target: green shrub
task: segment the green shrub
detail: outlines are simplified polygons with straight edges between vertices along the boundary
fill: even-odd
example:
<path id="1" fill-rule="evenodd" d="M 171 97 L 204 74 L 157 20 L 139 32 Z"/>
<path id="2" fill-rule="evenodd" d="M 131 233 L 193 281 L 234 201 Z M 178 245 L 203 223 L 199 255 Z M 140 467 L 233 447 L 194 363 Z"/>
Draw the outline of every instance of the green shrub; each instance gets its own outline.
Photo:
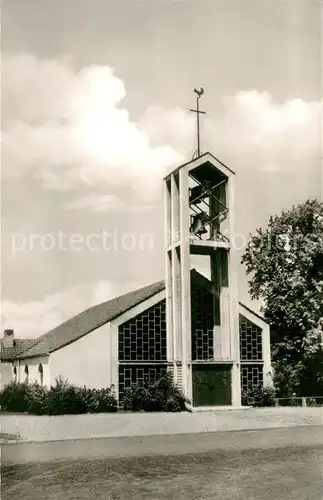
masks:
<path id="1" fill-rule="evenodd" d="M 118 408 L 117 401 L 113 388 L 89 389 L 84 386 L 84 387 L 77 389 L 77 396 L 82 401 L 87 413 L 99 413 L 116 412 Z"/>
<path id="2" fill-rule="evenodd" d="M 317 402 L 316 398 L 307 398 L 306 401 L 306 405 L 309 407 L 313 407 L 317 406 Z"/>
<path id="3" fill-rule="evenodd" d="M 51 387 L 48 393 L 48 413 L 52 415 L 69 414 L 100 413 L 114 412 L 117 411 L 117 400 L 113 388 L 91 389 L 84 387 L 79 387 L 70 384 L 61 377 L 56 380 L 56 386 Z"/>
<path id="4" fill-rule="evenodd" d="M 42 386 L 36 382 L 27 386 L 28 413 L 36 415 L 42 415 L 48 413 L 48 390 L 46 387 Z"/>
<path id="5" fill-rule="evenodd" d="M 27 412 L 31 414 L 44 415 L 44 414 L 53 415 L 73 414 L 96 413 L 113 412 L 117 411 L 117 402 L 116 397 L 112 388 L 94 389 L 89 389 L 85 387 L 77 387 L 60 377 L 56 380 L 56 384 L 49 389 L 37 383 L 26 384 L 12 383 L 6 386 L 0 393 L 0 403 L 2 411 L 15 412 Z"/>
<path id="6" fill-rule="evenodd" d="M 98 402 L 96 406 L 96 413 L 116 412 L 118 409 L 118 405 L 116 397 L 114 390 L 114 386 L 110 388 L 103 388 L 95 391 L 94 396 Z"/>
<path id="7" fill-rule="evenodd" d="M 28 412 L 28 385 L 25 383 L 17 383 L 11 382 L 10 384 L 6 385 L 3 389 L 0 394 L 0 403 L 2 411 L 13 412 Z"/>
<path id="8" fill-rule="evenodd" d="M 84 399 L 82 397 L 82 393 L 79 388 L 69 383 L 60 376 L 56 381 L 56 385 L 51 387 L 48 393 L 48 414 L 52 415 L 75 414 L 82 414 L 87 413 Z"/>
<path id="9" fill-rule="evenodd" d="M 154 380 L 150 381 L 146 378 L 143 382 L 134 384 L 130 387 L 125 389 L 120 404 L 120 408 L 126 411 L 167 412 L 178 412 L 187 410 L 186 405 L 188 401 L 183 394 L 179 387 L 175 385 L 171 374 L 168 373 Z"/>
<path id="10" fill-rule="evenodd" d="M 270 386 L 264 386 L 260 384 L 255 386 L 250 386 L 247 390 L 243 391 L 242 396 L 242 403 L 244 406 L 265 407 L 270 407 L 275 406 L 275 389 Z"/>

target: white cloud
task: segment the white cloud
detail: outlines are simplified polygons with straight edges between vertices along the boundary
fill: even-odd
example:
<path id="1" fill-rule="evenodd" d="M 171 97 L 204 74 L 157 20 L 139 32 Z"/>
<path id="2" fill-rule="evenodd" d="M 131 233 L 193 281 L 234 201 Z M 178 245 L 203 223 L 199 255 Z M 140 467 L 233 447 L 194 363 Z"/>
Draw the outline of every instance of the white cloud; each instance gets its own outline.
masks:
<path id="1" fill-rule="evenodd" d="M 114 213 L 143 213 L 149 210 L 155 206 L 145 203 L 141 205 L 137 204 L 128 204 L 116 196 L 114 195 L 101 195 L 93 193 L 72 201 L 65 203 L 66 208 L 73 210 L 77 210 L 95 213 L 105 212 Z"/>
<path id="2" fill-rule="evenodd" d="M 214 116 L 202 118 L 201 129 L 202 150 L 209 150 L 224 161 L 228 158 L 238 167 L 243 164 L 243 169 L 273 172 L 280 170 L 298 171 L 300 162 L 304 170 L 311 167 L 304 164 L 304 160 L 312 161 L 314 156 L 319 153 L 321 140 L 320 123 L 322 104 L 318 102 L 306 102 L 300 99 L 289 100 L 281 103 L 274 101 L 270 94 L 252 91 L 241 91 L 237 95 L 224 97 Z M 158 142 L 166 141 L 183 154 L 194 151 L 194 118 L 187 112 L 179 109 L 169 110 L 156 106 L 147 110 L 141 125 L 148 135 Z"/>
<path id="3" fill-rule="evenodd" d="M 241 146 L 257 146 L 261 148 L 264 155 L 271 157 L 276 155 L 278 160 L 280 154 L 290 153 L 290 158 L 294 158 L 293 151 L 305 153 L 311 152 L 318 147 L 320 138 L 319 123 L 321 104 L 317 102 L 305 102 L 300 99 L 289 100 L 282 103 L 276 103 L 268 93 L 261 93 L 254 91 L 241 92 L 233 98 L 224 100 L 227 117 L 224 133 L 230 137 L 230 130 L 235 130 L 234 139 Z"/>
<path id="4" fill-rule="evenodd" d="M 2 146 L 4 175 L 15 176 L 31 172 L 41 179 L 45 188 L 55 190 L 75 190 L 83 186 L 98 187 L 103 183 L 110 192 L 126 183 L 133 187 L 133 197 L 145 198 L 145 192 L 136 190 L 136 184 L 145 176 L 150 184 L 161 178 L 167 167 L 175 164 L 183 158 L 170 145 L 151 146 L 148 136 L 131 121 L 128 112 L 119 106 L 126 94 L 123 82 L 115 76 L 111 67 L 91 66 L 77 72 L 63 60 L 40 60 L 28 55 L 3 56 L 2 67 L 3 81 Z"/>
<path id="5" fill-rule="evenodd" d="M 136 289 L 140 285 L 131 282 L 117 283 L 102 282 L 100 283 L 79 285 L 62 292 L 46 295 L 42 300 L 20 303 L 4 300 L 1 305 L 2 315 L 2 329 L 9 328 L 13 328 L 17 338 L 34 338 L 45 333 L 71 317 L 94 305 L 107 301 L 116 296 L 126 293 L 132 289 Z"/>
<path id="6" fill-rule="evenodd" d="M 70 198 L 65 207 L 98 212 L 116 210 L 127 211 L 127 207 L 155 205 L 161 201 L 161 180 L 164 174 L 179 163 L 190 158 L 195 148 L 195 118 L 190 112 L 180 108 L 166 109 L 160 106 L 150 106 L 138 125 L 132 122 L 127 111 L 120 106 L 126 94 L 124 83 L 109 67 L 89 66 L 77 72 L 66 60 L 41 60 L 29 55 L 4 55 L 2 62 L 2 171 L 4 176 L 31 174 L 39 178 L 45 189 L 66 191 Z M 225 97 L 212 117 L 210 113 L 202 119 L 202 149 L 212 151 L 225 162 L 233 162 L 232 167 L 266 172 L 270 174 L 282 170 L 298 171 L 302 162 L 307 161 L 319 152 L 321 103 L 308 103 L 298 99 L 280 103 L 274 102 L 270 95 L 252 90 Z M 90 195 L 81 192 L 91 189 Z"/>
<path id="7" fill-rule="evenodd" d="M 83 197 L 66 203 L 66 207 L 72 210 L 84 210 L 92 212 L 103 212 L 107 211 L 109 212 L 119 208 L 122 203 L 117 196 L 113 195 L 98 195 L 93 193 Z"/>
<path id="8" fill-rule="evenodd" d="M 158 144 L 165 142 L 181 153 L 187 162 L 187 155 L 194 152 L 196 140 L 196 118 L 189 112 L 178 107 L 173 109 L 168 109 L 158 105 L 149 107 L 140 123 L 141 128 L 147 133 L 153 143 Z"/>

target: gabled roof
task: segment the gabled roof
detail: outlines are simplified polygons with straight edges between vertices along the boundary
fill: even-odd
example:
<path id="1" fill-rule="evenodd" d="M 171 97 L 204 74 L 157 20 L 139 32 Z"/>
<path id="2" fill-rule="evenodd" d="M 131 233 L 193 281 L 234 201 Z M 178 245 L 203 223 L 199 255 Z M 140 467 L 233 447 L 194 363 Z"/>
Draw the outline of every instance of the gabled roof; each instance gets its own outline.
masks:
<path id="1" fill-rule="evenodd" d="M 116 318 L 122 314 L 157 294 L 165 289 L 165 282 L 162 280 L 92 307 L 84 311 L 34 340 L 34 345 L 20 353 L 17 357 L 21 359 L 45 355 L 55 351 L 73 342 Z M 192 271 L 192 278 L 196 283 L 209 290 L 210 281 L 194 269 Z M 240 303 L 244 307 L 254 315 L 265 321 L 261 316 Z"/>
<path id="2" fill-rule="evenodd" d="M 206 152 L 201 155 L 200 156 L 182 164 L 175 169 L 171 172 L 166 175 L 163 180 L 165 180 L 171 176 L 171 175 L 176 173 L 180 171 L 181 169 L 190 165 L 194 165 L 195 163 L 199 163 L 205 161 L 205 163 L 207 162 L 211 162 L 211 163 L 216 165 L 217 164 L 222 168 L 220 169 L 226 171 L 229 173 L 235 175 L 234 171 L 228 167 L 210 152 Z"/>
<path id="3" fill-rule="evenodd" d="M 17 358 L 18 356 L 38 342 L 38 338 L 34 339 L 14 339 L 14 343 L 13 347 L 4 347 L 4 343 L 2 338 L 0 342 L 1 346 L 0 355 L 0 361 L 11 361 Z"/>
<path id="4" fill-rule="evenodd" d="M 92 307 L 84 311 L 41 336 L 36 339 L 36 344 L 19 356 L 19 358 L 35 357 L 48 354 L 57 350 L 71 343 L 112 320 L 163 290 L 166 286 L 163 280 L 152 284 Z"/>

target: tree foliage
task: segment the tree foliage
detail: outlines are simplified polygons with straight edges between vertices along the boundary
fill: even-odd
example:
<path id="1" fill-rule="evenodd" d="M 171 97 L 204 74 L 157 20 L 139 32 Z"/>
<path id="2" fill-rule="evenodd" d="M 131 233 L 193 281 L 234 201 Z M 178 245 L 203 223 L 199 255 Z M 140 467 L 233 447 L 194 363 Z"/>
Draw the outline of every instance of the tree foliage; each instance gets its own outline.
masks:
<path id="1" fill-rule="evenodd" d="M 264 302 L 263 312 L 266 319 L 270 322 L 272 329 L 272 351 L 279 377 L 282 373 L 282 365 L 299 390 L 312 371 L 318 380 L 318 370 L 323 372 L 321 338 L 322 334 L 323 302 L 323 203 L 313 199 L 292 207 L 292 209 L 270 218 L 267 229 L 260 228 L 251 237 L 242 260 L 250 277 L 249 288 L 252 298 L 260 299 Z M 307 379 L 306 388 L 310 385 Z M 286 383 L 281 381 L 282 386 Z"/>

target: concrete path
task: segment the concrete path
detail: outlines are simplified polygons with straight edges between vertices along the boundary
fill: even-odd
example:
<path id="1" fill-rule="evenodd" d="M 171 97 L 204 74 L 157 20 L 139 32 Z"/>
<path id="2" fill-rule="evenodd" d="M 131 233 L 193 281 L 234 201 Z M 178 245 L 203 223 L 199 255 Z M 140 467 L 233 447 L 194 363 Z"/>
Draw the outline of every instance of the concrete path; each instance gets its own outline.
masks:
<path id="1" fill-rule="evenodd" d="M 0 415 L 0 432 L 18 436 L 23 440 L 39 442 L 44 441 L 52 441 L 99 438 L 120 437 L 186 434 L 225 431 L 268 429 L 284 427 L 309 426 L 323 426 L 323 408 L 266 408 L 258 409 L 217 411 L 196 413 L 118 413 L 113 414 L 52 416 L 8 415 Z"/>

